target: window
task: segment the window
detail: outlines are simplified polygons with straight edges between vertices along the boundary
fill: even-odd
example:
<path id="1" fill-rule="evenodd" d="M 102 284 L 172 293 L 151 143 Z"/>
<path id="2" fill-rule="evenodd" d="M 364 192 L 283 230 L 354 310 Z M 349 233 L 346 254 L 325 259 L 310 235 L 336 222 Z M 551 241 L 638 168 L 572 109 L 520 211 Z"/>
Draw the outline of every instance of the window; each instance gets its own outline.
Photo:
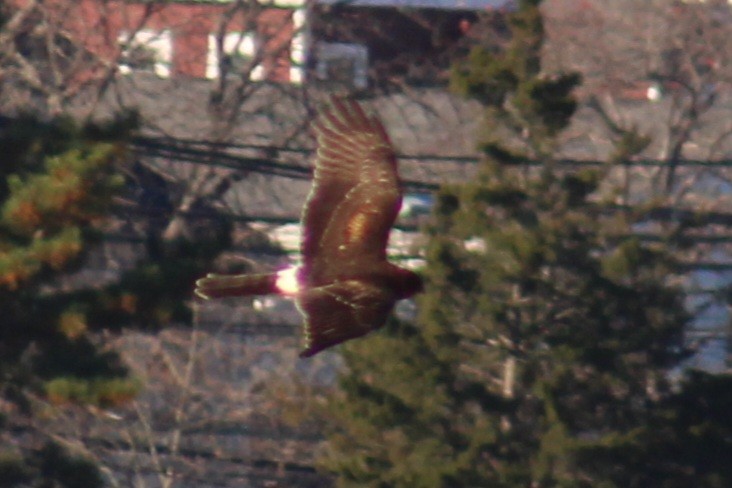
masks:
<path id="1" fill-rule="evenodd" d="M 358 89 L 362 89 L 368 86 L 367 70 L 368 66 L 368 49 L 363 45 L 348 43 L 328 43 L 322 42 L 317 44 L 316 51 L 316 75 L 319 80 L 323 81 L 348 84 Z"/>
<path id="2" fill-rule="evenodd" d="M 170 76 L 172 53 L 172 38 L 169 30 L 158 31 L 148 30 L 140 30 L 130 39 L 130 33 L 122 32 L 118 38 L 122 49 L 119 65 L 119 71 L 127 75 L 133 71 L 150 71 L 162 78 L 166 78 Z"/>
<path id="3" fill-rule="evenodd" d="M 219 59 L 217 36 L 210 33 L 208 40 L 208 51 L 207 60 L 206 77 L 210 79 L 218 78 L 223 73 L 227 75 L 237 75 L 244 70 L 249 69 L 250 64 L 257 54 L 257 44 L 255 34 L 250 32 L 232 32 L 224 35 L 222 45 L 222 59 Z M 250 77 L 253 80 L 261 80 L 263 75 L 263 71 L 261 66 L 256 66 L 252 71 Z"/>
<path id="4" fill-rule="evenodd" d="M 293 12 L 293 25 L 295 30 L 290 47 L 290 82 L 297 84 L 302 84 L 305 80 L 305 68 L 307 64 L 308 52 L 310 44 L 310 38 L 307 23 L 307 9 L 298 9 Z"/>

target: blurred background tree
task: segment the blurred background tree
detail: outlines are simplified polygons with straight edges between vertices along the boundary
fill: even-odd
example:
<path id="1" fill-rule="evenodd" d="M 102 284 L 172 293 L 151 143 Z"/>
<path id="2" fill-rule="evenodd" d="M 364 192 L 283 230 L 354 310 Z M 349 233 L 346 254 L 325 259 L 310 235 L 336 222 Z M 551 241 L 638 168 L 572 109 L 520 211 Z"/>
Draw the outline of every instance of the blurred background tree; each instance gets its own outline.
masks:
<path id="1" fill-rule="evenodd" d="M 3 314 L 0 330 L 0 398 L 4 412 L 20 414 L 1 418 L 0 432 L 38 409 L 38 403 L 76 401 L 94 404 L 110 404 L 132 396 L 137 390 L 136 382 L 126 376 L 126 370 L 112 351 L 99 349 L 89 334 L 90 325 L 84 312 L 85 304 L 62 295 L 57 278 L 78 268 L 96 235 L 93 225 L 103 219 L 124 181 L 113 165 L 125 158 L 124 135 L 129 130 L 121 120 L 104 127 L 80 128 L 69 119 L 61 118 L 42 123 L 31 117 L 3 120 L 0 137 L 3 179 L 0 183 L 0 304 Z M 0 475 L 5 487 L 41 479 L 56 486 L 101 486 L 101 478 L 93 464 L 69 454 L 57 444 L 39 438 L 37 447 L 27 450 L 5 447 L 1 452 Z"/>
<path id="2" fill-rule="evenodd" d="M 576 106 L 571 91 L 580 83 L 577 75 L 543 73 L 540 59 L 543 35 L 539 1 L 525 0 L 509 18 L 510 36 L 505 45 L 478 46 L 453 72 L 453 89 L 484 104 L 485 120 L 479 143 L 485 154 L 478 178 L 470 184 L 444 186 L 438 193 L 428 233 L 426 292 L 418 301 L 418 317 L 414 322 L 392 321 L 383 332 L 344 347 L 347 370 L 340 379 L 340 390 L 329 399 L 328 414 L 333 423 L 322 465 L 337 474 L 340 486 L 608 486 L 724 486 L 732 480 L 722 458 L 701 458 L 695 450 L 704 438 L 730 453 L 729 421 L 718 413 L 729 401 L 719 397 L 717 389 L 730 381 L 725 377 L 676 381 L 670 373 L 686 356 L 681 335 L 688 319 L 676 277 L 673 237 L 684 229 L 677 225 L 660 243 L 648 244 L 633 237 L 633 229 L 648 209 L 619 209 L 597 188 L 608 170 L 643 150 L 649 139 L 629 130 L 617 138 L 615 153 L 605 167 L 595 170 L 560 168 L 555 159 L 558 134 L 567 126 Z M 706 397 L 719 399 L 704 405 Z"/>
<path id="3" fill-rule="evenodd" d="M 610 485 L 729 486 L 729 378 L 698 373 L 670 385 L 658 365 L 679 359 L 664 348 L 678 342 L 675 325 L 630 310 L 647 306 L 651 315 L 667 297 L 670 318 L 678 311 L 676 295 L 634 296 L 654 290 L 656 274 L 678 283 L 663 239 L 678 232 L 677 210 L 725 210 L 728 200 L 698 184 L 711 175 L 725 193 L 728 170 L 718 165 L 685 165 L 685 159 L 711 160 L 729 155 L 728 70 L 729 7 L 718 2 L 555 0 L 542 3 L 547 33 L 529 4 L 508 23 L 503 11 L 487 12 L 319 4 L 308 10 L 314 41 L 358 43 L 369 53 L 363 95 L 382 118 L 402 153 L 474 157 L 472 132 L 480 100 L 487 114 L 480 144 L 486 155 L 481 175 L 468 186 L 444 188 L 431 230 L 430 289 L 419 324 L 399 323 L 355 346 L 341 417 L 343 483 L 494 485 Z M 258 61 L 288 51 L 289 19 L 306 19 L 294 11 L 272 14 L 259 0 L 226 3 L 130 2 L 122 10 L 114 0 L 41 2 L 4 2 L 0 8 L 0 104 L 4 117 L 35 109 L 52 123 L 11 119 L 0 127 L 3 137 L 28 125 L 28 141 L 4 144 L 14 190 L 7 217 L 51 213 L 54 193 L 72 192 L 72 179 L 61 185 L 45 157 L 57 158 L 102 192 L 70 198 L 67 208 L 97 209 L 89 220 L 59 211 L 34 227 L 16 222 L 3 231 L 10 281 L 2 286 L 7 323 L 0 321 L 0 484 L 96 486 L 101 472 L 111 486 L 242 485 L 245 479 L 266 479 L 268 484 L 323 486 L 310 465 L 321 428 L 307 421 L 321 398 L 303 399 L 303 393 L 330 382 L 340 358 L 331 352 L 306 363 L 295 361 L 297 312 L 241 303 L 201 307 L 191 328 L 190 292 L 194 278 L 208 271 L 284 264 L 285 254 L 249 252 L 248 245 L 267 247 L 278 223 L 248 227 L 252 218 L 296 215 L 307 192 L 308 126 L 322 89 L 355 78 L 347 58 L 327 65 L 334 73 L 302 85 L 253 81 Z M 128 158 L 123 126 L 114 134 L 52 118 L 69 111 L 81 120 L 132 108 L 139 111 L 140 128 Z M 472 178 L 474 164 L 404 159 L 399 163 L 405 179 L 426 183 Z M 218 75 L 208 81 L 176 72 L 181 48 L 169 63 L 160 45 L 185 40 Z M 608 201 L 618 205 L 665 197 L 670 225 L 627 226 L 643 218 L 644 208 L 618 212 Z M 691 245 L 673 257 L 689 264 L 727 249 L 723 228 L 708 226 L 707 244 Z M 600 171 L 574 172 L 554 162 L 558 145 L 564 158 L 608 160 Z M 450 62 L 468 52 L 475 39 L 485 39 L 468 63 L 455 69 L 453 86 L 465 99 L 444 93 Z M 206 33 L 205 19 L 168 13 L 221 9 Z M 285 430 L 278 424 L 284 396 L 298 409 Z M 110 143 L 111 165 L 100 148 L 97 170 L 83 169 L 97 146 Z M 632 230 L 661 236 L 655 247 L 626 239 Z M 668 162 L 662 167 L 620 163 L 635 155 Z M 115 14 L 129 19 L 130 11 L 141 16 L 123 31 L 114 30 Z M 77 8 L 100 14 L 75 29 Z M 88 47 L 104 32 L 109 58 Z M 572 91 L 577 79 L 552 72 L 582 71 L 584 84 Z M 108 186 L 95 179 L 122 173 L 126 178 Z M 236 245 L 211 268 L 210 261 L 231 241 Z M 639 340 L 663 352 L 649 359 Z M 237 51 L 253 38 L 258 52 Z M 691 347 L 710 342 L 705 336 L 685 341 Z M 140 380 L 131 380 L 117 350 Z M 570 92 L 584 102 L 575 114 Z M 378 345 L 379 358 L 359 352 Z M 135 67 L 138 50 L 151 57 Z M 158 79 L 158 64 L 172 72 Z M 69 129 L 62 138 L 45 134 Z M 1 201 L 11 201 L 9 185 Z"/>
<path id="4" fill-rule="evenodd" d="M 59 378 L 116 378 L 124 375 L 124 370 L 110 354 L 97 352 L 88 336 L 89 325 L 81 305 L 59 296 L 57 279 L 60 275 L 73 271 L 82 261 L 85 253 L 96 236 L 94 225 L 106 216 L 114 195 L 122 188 L 123 180 L 113 165 L 125 157 L 121 123 L 102 128 L 80 128 L 70 120 L 60 118 L 46 124 L 30 118 L 7 121 L 4 125 L 0 145 L 3 158 L 2 204 L 0 225 L 2 253 L 0 260 L 0 298 L 4 312 L 0 341 L 3 396 L 27 407 L 27 392 L 42 393 L 49 387 L 60 387 Z"/>
<path id="5" fill-rule="evenodd" d="M 213 244 L 195 244 L 181 240 L 163 243 L 159 235 L 150 235 L 148 259 L 141 259 L 136 267 L 121 274 L 120 279 L 99 283 L 73 277 L 86 265 L 89 252 L 102 239 L 114 205 L 126 188 L 127 142 L 136 122 L 133 116 L 122 116 L 108 123 L 82 126 L 63 116 L 44 122 L 30 116 L 3 120 L 0 132 L 3 177 L 0 183 L 0 306 L 3 311 L 0 332 L 0 434 L 5 429 L 33 426 L 32 419 L 52 404 L 73 404 L 108 407 L 131 401 L 141 388 L 140 381 L 131 376 L 115 350 L 98 333 L 118 330 L 123 326 L 153 329 L 175 322 L 190 323 L 189 301 L 193 281 L 211 264 L 212 246 L 224 246 L 227 240 L 213 235 Z M 76 457 L 37 431 L 35 446 L 27 450 L 0 449 L 0 480 L 54 479 L 62 486 L 102 486 L 94 464 Z"/>

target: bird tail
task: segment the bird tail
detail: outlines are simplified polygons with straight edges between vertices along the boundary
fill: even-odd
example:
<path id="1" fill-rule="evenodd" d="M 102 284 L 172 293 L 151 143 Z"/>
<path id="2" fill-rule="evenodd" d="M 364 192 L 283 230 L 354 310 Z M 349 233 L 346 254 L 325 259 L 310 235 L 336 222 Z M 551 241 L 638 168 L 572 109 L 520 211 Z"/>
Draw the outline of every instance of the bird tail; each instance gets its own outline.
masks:
<path id="1" fill-rule="evenodd" d="M 208 299 L 227 297 L 257 295 L 277 294 L 279 291 L 276 285 L 277 281 L 277 273 L 259 274 L 223 275 L 210 274 L 196 281 L 196 285 L 195 294 L 201 298 Z"/>

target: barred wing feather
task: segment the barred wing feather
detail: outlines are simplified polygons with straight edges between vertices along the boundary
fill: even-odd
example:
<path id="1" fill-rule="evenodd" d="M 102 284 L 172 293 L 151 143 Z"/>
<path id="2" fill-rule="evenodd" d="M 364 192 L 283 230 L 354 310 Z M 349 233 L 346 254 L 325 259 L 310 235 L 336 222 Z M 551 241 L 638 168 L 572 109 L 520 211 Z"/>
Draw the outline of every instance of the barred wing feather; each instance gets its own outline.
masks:
<path id="1" fill-rule="evenodd" d="M 321 113 L 314 125 L 318 145 L 313 186 L 303 211 L 303 238 L 302 242 L 303 268 L 302 276 L 311 287 L 326 283 L 334 276 L 336 263 L 340 273 L 349 267 L 362 268 L 370 266 L 374 260 L 382 261 L 386 259 L 385 251 L 389 233 L 401 205 L 401 196 L 393 148 L 380 122 L 375 118 L 367 116 L 355 101 L 333 98 L 330 108 Z"/>

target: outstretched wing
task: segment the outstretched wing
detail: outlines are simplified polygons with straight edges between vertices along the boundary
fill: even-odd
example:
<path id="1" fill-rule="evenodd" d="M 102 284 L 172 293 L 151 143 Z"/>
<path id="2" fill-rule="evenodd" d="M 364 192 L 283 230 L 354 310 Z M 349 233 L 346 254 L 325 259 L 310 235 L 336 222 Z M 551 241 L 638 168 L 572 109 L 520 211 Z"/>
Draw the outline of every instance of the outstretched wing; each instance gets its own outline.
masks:
<path id="1" fill-rule="evenodd" d="M 389 233 L 401 205 L 401 196 L 393 148 L 381 123 L 374 117 L 367 116 L 357 102 L 333 97 L 330 106 L 322 112 L 314 124 L 317 146 L 313 186 L 303 212 L 302 226 L 303 230 L 302 246 L 303 264 L 301 279 L 311 287 L 329 283 L 336 274 L 357 266 L 366 267 L 375 260 L 386 260 L 385 250 Z"/>
<path id="2" fill-rule="evenodd" d="M 348 340 L 362 336 L 382 326 L 385 322 L 395 303 L 394 297 L 382 287 L 360 280 L 347 280 L 320 287 L 309 289 L 297 298 L 297 305 L 304 317 L 305 337 L 305 349 L 301 352 L 300 357 L 309 357 L 325 349 Z"/>

